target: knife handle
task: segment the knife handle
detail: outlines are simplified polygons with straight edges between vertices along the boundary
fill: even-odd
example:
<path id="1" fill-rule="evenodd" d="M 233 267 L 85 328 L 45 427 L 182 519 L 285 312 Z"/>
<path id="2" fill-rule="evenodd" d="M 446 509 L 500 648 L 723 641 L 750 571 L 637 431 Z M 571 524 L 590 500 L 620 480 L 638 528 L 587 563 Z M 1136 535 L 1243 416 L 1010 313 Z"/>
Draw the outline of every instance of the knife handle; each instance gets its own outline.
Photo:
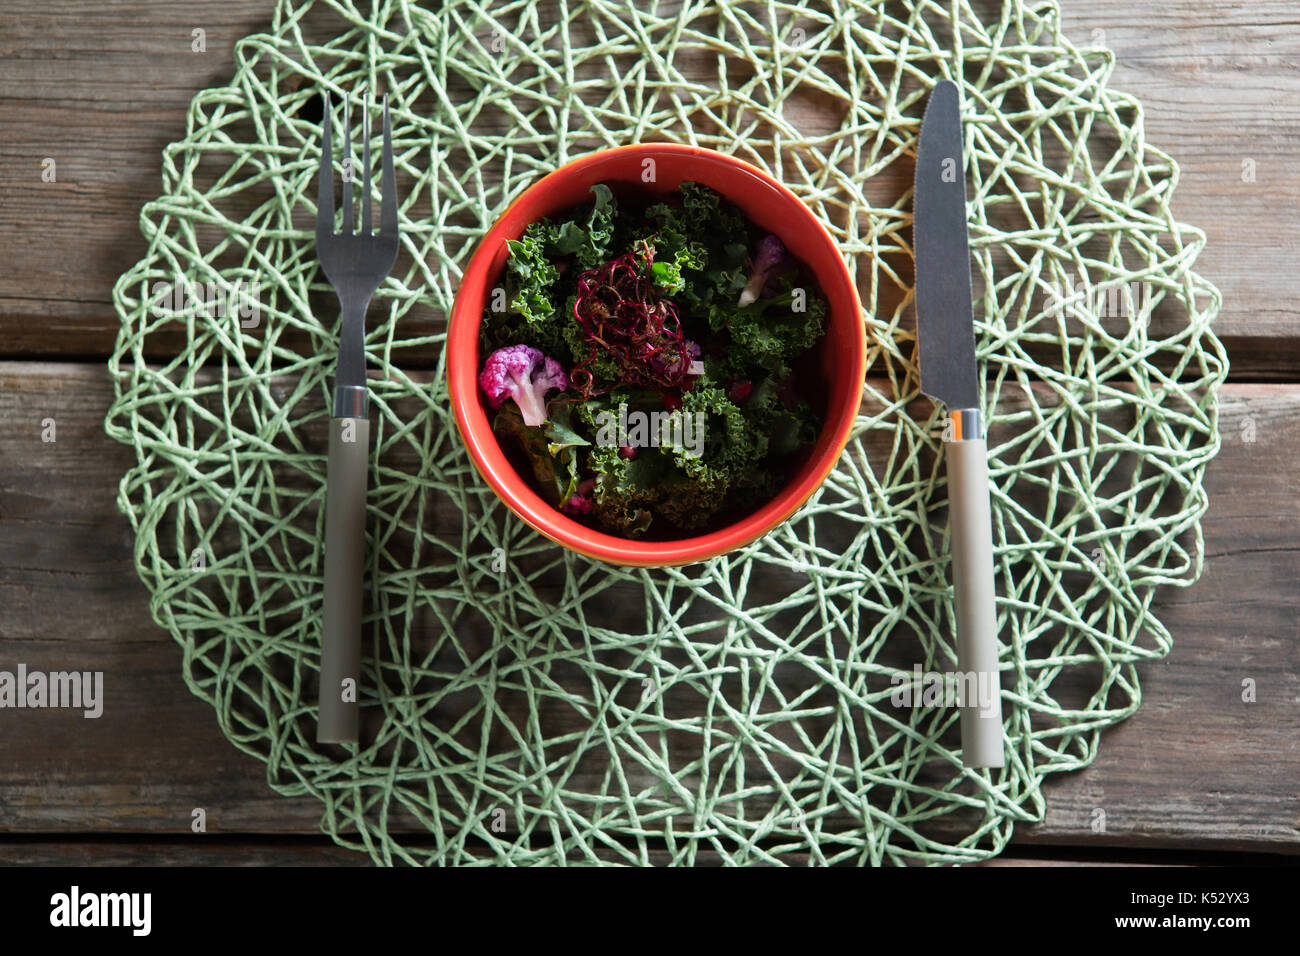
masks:
<path id="1" fill-rule="evenodd" d="M 359 730 L 360 656 L 365 546 L 365 515 L 369 452 L 369 418 L 334 417 L 330 426 L 326 512 L 324 606 L 317 742 L 357 742 Z"/>
<path id="2" fill-rule="evenodd" d="M 963 762 L 966 767 L 1004 767 L 1004 755 L 993 564 L 992 538 L 986 442 L 978 409 L 952 410 L 952 439 L 945 441 L 950 505 L 949 517 L 952 534 L 954 599 L 957 629 L 958 666 L 969 688 L 969 674 L 975 674 L 975 703 L 962 708 L 960 716 Z"/>

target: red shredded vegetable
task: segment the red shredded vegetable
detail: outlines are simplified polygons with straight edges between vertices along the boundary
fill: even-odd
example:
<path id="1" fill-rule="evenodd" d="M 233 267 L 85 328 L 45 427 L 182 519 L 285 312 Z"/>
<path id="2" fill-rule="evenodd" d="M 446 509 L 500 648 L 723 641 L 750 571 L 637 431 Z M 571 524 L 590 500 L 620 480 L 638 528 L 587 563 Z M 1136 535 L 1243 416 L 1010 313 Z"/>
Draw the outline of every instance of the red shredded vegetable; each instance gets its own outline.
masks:
<path id="1" fill-rule="evenodd" d="M 686 384 L 692 363 L 700 354 L 699 347 L 684 337 L 676 305 L 654 293 L 648 269 L 653 260 L 653 247 L 641 242 L 637 248 L 578 276 L 574 312 L 592 349 L 585 366 L 602 350 L 613 356 L 623 378 L 621 383 L 664 388 L 676 388 Z M 574 387 L 590 393 L 593 383 L 589 372 L 580 366 L 573 378 Z"/>

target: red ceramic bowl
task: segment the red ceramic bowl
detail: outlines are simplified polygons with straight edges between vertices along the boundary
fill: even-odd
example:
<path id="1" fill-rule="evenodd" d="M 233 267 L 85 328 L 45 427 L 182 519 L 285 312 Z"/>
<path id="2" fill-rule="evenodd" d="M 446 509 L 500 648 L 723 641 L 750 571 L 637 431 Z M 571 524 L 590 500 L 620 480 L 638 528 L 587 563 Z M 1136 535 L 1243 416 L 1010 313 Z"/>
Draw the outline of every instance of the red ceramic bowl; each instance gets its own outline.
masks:
<path id="1" fill-rule="evenodd" d="M 738 159 L 707 149 L 683 145 L 654 143 L 617 147 L 581 157 L 544 176 L 517 199 L 486 234 L 469 263 L 453 304 L 446 346 L 450 398 L 458 428 L 478 470 L 501 499 L 526 523 L 552 540 L 586 556 L 621 565 L 674 566 L 701 561 L 748 544 L 788 519 L 822 483 L 844 448 L 859 407 L 865 370 L 865 339 L 859 296 L 841 253 L 824 226 L 794 194 L 760 170 Z M 709 186 L 738 207 L 757 226 L 778 236 L 790 252 L 811 270 L 830 306 L 826 332 L 815 348 L 828 402 L 821 434 L 792 480 L 773 500 L 738 521 L 713 532 L 675 540 L 649 541 L 626 539 L 590 528 L 554 509 L 516 471 L 497 442 L 476 378 L 482 361 L 478 332 L 488 296 L 500 279 L 507 256 L 506 240 L 518 239 L 529 223 L 590 201 L 590 186 L 607 181 L 623 181 L 657 194 L 672 192 L 685 180 Z M 641 182 L 645 161 L 653 158 L 657 182 Z"/>

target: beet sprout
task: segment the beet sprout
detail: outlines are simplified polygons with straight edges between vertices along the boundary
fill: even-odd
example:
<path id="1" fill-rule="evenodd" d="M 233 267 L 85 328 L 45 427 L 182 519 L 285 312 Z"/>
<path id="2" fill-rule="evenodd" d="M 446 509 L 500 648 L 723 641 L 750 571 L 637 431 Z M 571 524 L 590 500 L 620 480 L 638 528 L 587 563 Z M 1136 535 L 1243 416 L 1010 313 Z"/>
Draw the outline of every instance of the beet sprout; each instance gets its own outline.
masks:
<path id="1" fill-rule="evenodd" d="M 680 317 L 674 303 L 655 294 L 647 269 L 653 260 L 653 246 L 643 242 L 632 250 L 598 267 L 583 272 L 578 278 L 574 313 L 582 328 L 585 341 L 590 345 L 590 353 L 584 365 L 589 364 L 602 349 L 612 355 L 623 378 L 621 383 L 664 388 L 680 387 L 686 384 L 692 363 L 699 355 L 699 348 L 682 334 Z M 589 372 L 574 386 L 585 395 L 590 394 L 593 383 Z"/>

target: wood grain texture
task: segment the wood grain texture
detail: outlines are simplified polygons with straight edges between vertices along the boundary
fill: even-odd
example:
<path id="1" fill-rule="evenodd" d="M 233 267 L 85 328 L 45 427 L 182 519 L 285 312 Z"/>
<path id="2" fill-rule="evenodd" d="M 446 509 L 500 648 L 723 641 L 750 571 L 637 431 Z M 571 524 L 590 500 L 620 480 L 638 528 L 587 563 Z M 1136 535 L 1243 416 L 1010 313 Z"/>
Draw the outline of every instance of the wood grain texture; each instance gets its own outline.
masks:
<path id="1" fill-rule="evenodd" d="M 1222 291 L 1224 306 L 1214 328 L 1227 345 L 1235 374 L 1295 380 L 1299 352 L 1300 272 L 1293 267 L 1294 250 L 1300 243 L 1300 20 L 1291 0 L 1259 2 L 1180 0 L 1157 4 L 1108 0 L 1062 0 L 1064 30 L 1078 46 L 1098 44 L 1113 51 L 1117 62 L 1110 87 L 1135 95 L 1143 102 L 1146 139 L 1174 157 L 1182 172 L 1172 208 L 1177 219 L 1201 227 L 1209 240 L 1196 268 Z M 1253 182 L 1246 173 L 1246 162 L 1253 164 Z"/>
<path id="2" fill-rule="evenodd" d="M 296 841 L 259 841 L 219 842 L 205 839 L 205 835 L 197 834 L 187 841 L 165 842 L 146 840 L 131 843 L 79 841 L 75 839 L 52 841 L 0 841 L 0 866 L 79 867 L 147 867 L 170 866 L 270 867 L 303 866 L 369 866 L 368 857 L 338 846 Z"/>
<path id="3" fill-rule="evenodd" d="M 203 0 L 181 6 L 144 0 L 87 6 L 74 0 L 15 0 L 0 15 L 0 87 L 7 100 L 0 142 L 0 243 L 8 262 L 0 274 L 0 357 L 106 357 L 119 324 L 109 297 L 113 282 L 145 252 L 138 226 L 139 207 L 159 193 L 160 150 L 183 135 L 189 100 L 198 90 L 230 80 L 236 39 L 271 26 L 271 0 Z M 1230 346 L 1236 375 L 1291 379 L 1300 358 L 1300 273 L 1291 266 L 1292 250 L 1300 238 L 1300 96 L 1300 37 L 1290 0 L 1205 5 L 1195 0 L 1158 4 L 1064 0 L 1063 19 L 1067 33 L 1078 45 L 1104 44 L 1118 57 L 1113 86 L 1143 99 L 1149 140 L 1172 154 L 1184 170 L 1173 208 L 1178 217 L 1207 231 L 1210 240 L 1199 269 L 1222 289 L 1226 301 L 1216 329 Z M 47 156 L 58 161 L 58 182 L 42 184 L 40 163 Z M 207 52 L 191 53 L 191 29 L 206 29 Z M 176 340 L 152 339 L 153 358 L 180 347 Z M 1242 161 L 1255 162 L 1255 182 L 1242 182 Z"/>
<path id="4" fill-rule="evenodd" d="M 107 690 L 104 717 L 91 721 L 65 711 L 6 711 L 0 725 L 0 832 L 187 834 L 193 808 L 203 807 L 210 834 L 306 834 L 319 832 L 319 812 L 313 800 L 280 798 L 266 786 L 264 765 L 238 751 L 219 733 L 210 707 L 189 694 L 180 678 L 181 650 L 150 620 L 147 593 L 133 573 L 129 527 L 114 505 L 117 484 L 134 454 L 104 436 L 101 417 L 112 395 L 106 370 L 92 364 L 11 362 L 0 367 L 0 514 L 0 645 L 6 667 L 23 661 L 33 669 L 104 670 Z M 1043 824 L 1017 830 L 1016 842 L 1089 846 L 1172 846 L 1213 849 L 1263 848 L 1300 854 L 1300 707 L 1300 643 L 1297 639 L 1300 514 L 1294 504 L 1300 490 L 1300 438 L 1287 425 L 1300 409 L 1300 386 L 1228 386 L 1224 396 L 1224 449 L 1207 476 L 1211 507 L 1205 525 L 1208 570 L 1194 588 L 1162 590 L 1156 608 L 1177 639 L 1171 658 L 1140 668 L 1144 705 L 1130 721 L 1104 733 L 1097 762 L 1087 772 L 1053 777 L 1047 786 L 1048 814 Z M 1250 677 L 1258 683 L 1258 702 L 1241 703 L 1241 680 Z M 57 420 L 57 443 L 40 442 L 40 419 Z M 1093 832 L 1094 808 L 1106 811 L 1106 832 Z M 1254 443 L 1239 438 L 1247 417 L 1254 424 Z"/>
<path id="5" fill-rule="evenodd" d="M 180 5 L 156 0 L 92 4 L 15 2 L 0 8 L 0 88 L 5 102 L 0 151 L 0 249 L 5 249 L 5 266 L 0 272 L 0 348 L 9 355 L 106 355 L 117 323 L 110 301 L 114 280 L 143 254 L 145 247 L 138 226 L 140 206 L 159 193 L 162 147 L 184 135 L 186 110 L 196 90 L 230 81 L 235 43 L 243 35 L 269 27 L 272 4 L 263 0 L 204 0 Z M 206 53 L 192 53 L 192 29 L 206 30 Z M 41 182 L 44 158 L 56 160 L 56 183 Z"/>

